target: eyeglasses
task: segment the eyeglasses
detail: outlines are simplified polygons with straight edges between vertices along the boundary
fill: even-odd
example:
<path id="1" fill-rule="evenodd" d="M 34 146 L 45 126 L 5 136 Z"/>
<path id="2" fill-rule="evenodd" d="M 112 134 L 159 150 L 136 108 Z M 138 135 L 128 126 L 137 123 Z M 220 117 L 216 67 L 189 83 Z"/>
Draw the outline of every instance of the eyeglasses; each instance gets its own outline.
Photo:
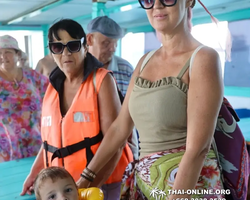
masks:
<path id="1" fill-rule="evenodd" d="M 140 4 L 143 9 L 149 9 L 153 8 L 154 4 L 155 4 L 155 0 L 138 0 Z M 160 1 L 164 6 L 169 7 L 174 6 L 176 4 L 177 0 L 160 0 Z"/>
<path id="2" fill-rule="evenodd" d="M 81 48 L 84 41 L 84 37 L 82 38 L 80 39 L 82 40 L 78 40 L 70 41 L 65 45 L 63 43 L 59 42 L 49 42 L 49 47 L 50 51 L 54 54 L 62 54 L 64 50 L 65 47 L 67 47 L 67 48 L 70 53 L 74 53 L 79 52 Z"/>

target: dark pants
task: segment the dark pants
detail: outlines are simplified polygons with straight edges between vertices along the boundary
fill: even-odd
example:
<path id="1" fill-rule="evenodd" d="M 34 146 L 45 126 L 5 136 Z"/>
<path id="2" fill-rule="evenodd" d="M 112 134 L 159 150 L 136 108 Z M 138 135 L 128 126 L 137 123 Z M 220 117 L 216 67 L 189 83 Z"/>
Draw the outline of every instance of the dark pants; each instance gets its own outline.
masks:
<path id="1" fill-rule="evenodd" d="M 121 182 L 117 182 L 119 183 L 105 184 L 101 187 L 101 188 L 104 194 L 104 200 L 119 200 L 120 198 L 121 186 Z"/>

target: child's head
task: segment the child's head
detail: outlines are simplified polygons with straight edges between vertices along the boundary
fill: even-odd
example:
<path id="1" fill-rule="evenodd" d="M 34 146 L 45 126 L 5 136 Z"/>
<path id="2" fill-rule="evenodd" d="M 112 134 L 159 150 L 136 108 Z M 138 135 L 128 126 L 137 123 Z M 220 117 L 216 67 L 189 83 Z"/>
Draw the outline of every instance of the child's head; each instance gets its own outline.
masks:
<path id="1" fill-rule="evenodd" d="M 36 178 L 34 186 L 35 195 L 37 200 L 78 200 L 78 190 L 75 182 L 71 175 L 64 168 L 56 167 L 50 167 L 45 169 L 44 169 L 40 172 Z"/>

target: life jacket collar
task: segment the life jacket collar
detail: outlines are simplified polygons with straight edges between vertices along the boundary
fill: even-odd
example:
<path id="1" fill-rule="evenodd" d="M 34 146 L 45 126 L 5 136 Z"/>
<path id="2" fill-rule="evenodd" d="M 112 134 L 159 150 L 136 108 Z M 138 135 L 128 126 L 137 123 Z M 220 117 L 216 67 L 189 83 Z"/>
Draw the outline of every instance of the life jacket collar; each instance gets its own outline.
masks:
<path id="1" fill-rule="evenodd" d="M 96 69 L 103 67 L 103 64 L 99 61 L 91 54 L 88 52 L 87 52 L 83 67 L 84 67 L 83 74 L 83 78 L 82 82 L 84 82 L 92 72 Z M 51 73 L 49 77 L 49 80 L 52 86 L 56 89 L 58 93 L 60 92 L 63 86 L 63 84 L 66 78 L 66 77 L 62 70 L 57 66 Z"/>

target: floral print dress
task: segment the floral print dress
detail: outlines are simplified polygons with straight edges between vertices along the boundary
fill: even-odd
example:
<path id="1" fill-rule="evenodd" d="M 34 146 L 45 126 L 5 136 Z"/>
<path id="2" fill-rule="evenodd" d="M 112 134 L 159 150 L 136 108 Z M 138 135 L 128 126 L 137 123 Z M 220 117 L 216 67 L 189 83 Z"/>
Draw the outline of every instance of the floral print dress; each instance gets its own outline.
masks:
<path id="1" fill-rule="evenodd" d="M 142 158 L 138 161 L 133 162 L 128 165 L 123 176 L 121 194 L 121 200 L 167 200 L 170 195 L 169 190 L 172 191 L 174 183 L 179 166 L 179 164 L 185 152 L 186 146 L 181 147 L 177 148 L 155 153 Z M 215 199 L 225 199 L 224 195 L 217 193 L 223 189 L 224 189 L 219 168 L 217 159 L 213 149 L 211 148 L 206 158 L 197 183 L 195 188 L 196 194 L 192 194 L 192 198 L 200 200 L 201 199 L 205 200 L 208 199 L 212 200 Z M 208 191 L 206 193 L 202 191 Z M 181 199 L 186 199 L 184 198 L 178 198 Z"/>
<path id="2" fill-rule="evenodd" d="M 30 69 L 23 69 L 23 77 L 22 81 L 17 84 L 13 82 L 8 81 L 0 77 L 0 148 L 0 163 L 6 161 L 14 160 L 27 157 L 36 156 L 42 144 L 41 139 L 40 128 L 41 114 L 42 100 L 46 90 L 48 83 L 48 79 L 34 70 Z"/>

